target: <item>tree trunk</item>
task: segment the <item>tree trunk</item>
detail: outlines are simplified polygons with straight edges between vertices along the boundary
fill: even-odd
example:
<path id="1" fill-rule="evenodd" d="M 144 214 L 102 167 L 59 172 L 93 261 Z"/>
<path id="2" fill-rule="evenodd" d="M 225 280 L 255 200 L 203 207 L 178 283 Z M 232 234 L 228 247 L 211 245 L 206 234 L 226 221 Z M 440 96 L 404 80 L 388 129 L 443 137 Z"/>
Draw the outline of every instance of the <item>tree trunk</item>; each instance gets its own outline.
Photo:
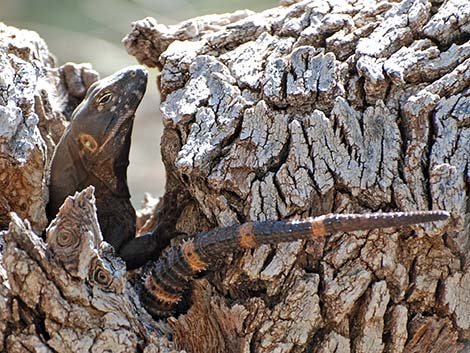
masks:
<path id="1" fill-rule="evenodd" d="M 7 226 L 10 211 L 14 211 L 0 261 L 0 352 L 100 352 L 110 349 L 117 352 L 164 352 L 175 348 L 193 352 L 464 352 L 470 349 L 469 161 L 470 149 L 470 7 L 465 0 L 434 1 L 412 0 L 399 2 L 352 2 L 283 1 L 280 7 L 257 14 L 247 11 L 196 18 L 174 26 L 163 26 L 151 18 L 136 22 L 124 42 L 128 51 L 144 64 L 162 69 L 159 81 L 165 130 L 161 142 L 167 177 L 166 193 L 154 211 L 138 220 L 146 230 L 163 224 L 178 240 L 206 230 L 252 220 L 298 218 L 329 213 L 360 213 L 374 211 L 445 209 L 451 213 L 450 221 L 404 228 L 338 234 L 319 241 L 285 243 L 233 254 L 195 281 L 180 315 L 156 321 L 145 312 L 138 301 L 139 274 L 128 274 L 100 237 L 91 187 L 67 201 L 47 232 L 47 245 L 37 236 L 45 227 L 46 164 L 68 116 L 97 75 L 89 68 L 72 64 L 55 70 L 44 43 L 34 34 L 0 26 L 0 117 L 11 125 L 1 124 L 2 162 L 1 226 Z M 57 93 L 66 98 L 56 102 Z"/>

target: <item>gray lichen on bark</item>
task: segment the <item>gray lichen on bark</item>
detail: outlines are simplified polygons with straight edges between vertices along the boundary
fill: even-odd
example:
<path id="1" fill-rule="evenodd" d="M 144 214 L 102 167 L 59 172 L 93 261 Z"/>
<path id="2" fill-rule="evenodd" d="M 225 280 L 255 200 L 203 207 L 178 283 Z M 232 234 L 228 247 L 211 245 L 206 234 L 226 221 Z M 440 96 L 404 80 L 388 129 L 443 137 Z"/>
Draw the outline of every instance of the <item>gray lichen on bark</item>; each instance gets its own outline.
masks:
<path id="1" fill-rule="evenodd" d="M 5 236 L 6 246 L 3 250 L 2 264 L 8 275 L 8 280 L 3 282 L 5 291 L 1 300 L 6 303 L 5 318 L 7 336 L 4 340 L 2 350 L 9 352 L 102 352 L 110 350 L 122 352 L 134 352 L 139 349 L 156 350 L 163 352 L 171 350 L 171 345 L 164 336 L 165 329 L 158 326 L 144 310 L 138 301 L 136 292 L 125 276 L 126 271 L 124 262 L 116 257 L 111 246 L 103 241 L 97 219 L 93 188 L 89 187 L 82 192 L 66 199 L 56 219 L 52 221 L 47 230 L 47 244 L 32 231 L 28 221 L 24 222 L 13 212 L 9 229 Z"/>
<path id="2" fill-rule="evenodd" d="M 141 61 L 160 68 L 165 145 L 181 146 L 176 150 L 162 148 L 172 185 L 192 198 L 191 210 L 183 217 L 206 218 L 200 230 L 244 221 L 299 217 L 324 213 L 398 209 L 448 209 L 453 214 L 451 223 L 418 226 L 403 230 L 376 231 L 334 236 L 322 243 L 268 246 L 228 259 L 220 274 L 208 276 L 215 290 L 210 296 L 229 295 L 227 300 L 254 313 L 244 319 L 246 341 L 241 345 L 256 351 L 295 352 L 299 351 L 404 352 L 434 349 L 445 341 L 449 351 L 458 351 L 468 335 L 467 302 L 462 296 L 468 285 L 469 262 L 468 211 L 468 103 L 469 71 L 468 26 L 470 15 L 463 1 L 434 2 L 422 0 L 396 2 L 286 2 L 283 6 L 257 14 L 246 12 L 226 25 L 210 15 L 193 20 L 195 30 L 189 35 L 187 23 L 167 27 L 150 18 L 134 23 L 134 29 L 124 40 L 127 50 Z M 296 306 L 284 305 L 298 288 L 306 287 L 317 274 L 322 285 L 311 287 L 321 304 L 320 316 L 312 314 L 312 325 L 302 325 Z M 175 332 L 183 332 L 199 319 L 205 321 L 209 331 L 223 336 L 223 329 L 211 322 L 208 314 L 191 308 L 185 316 L 171 321 Z M 174 336 L 179 347 L 200 352 L 204 346 L 199 335 L 197 342 L 187 335 Z M 197 304 L 207 292 L 196 292 L 191 299 Z M 205 345 L 217 352 L 217 344 L 208 337 Z M 298 299 L 298 308 L 310 298 L 306 294 Z M 192 235 L 195 231 L 179 227 L 178 231 Z M 450 323 L 450 330 L 435 331 Z M 430 330 L 421 343 L 422 330 Z M 214 312 L 221 308 L 214 304 Z"/>

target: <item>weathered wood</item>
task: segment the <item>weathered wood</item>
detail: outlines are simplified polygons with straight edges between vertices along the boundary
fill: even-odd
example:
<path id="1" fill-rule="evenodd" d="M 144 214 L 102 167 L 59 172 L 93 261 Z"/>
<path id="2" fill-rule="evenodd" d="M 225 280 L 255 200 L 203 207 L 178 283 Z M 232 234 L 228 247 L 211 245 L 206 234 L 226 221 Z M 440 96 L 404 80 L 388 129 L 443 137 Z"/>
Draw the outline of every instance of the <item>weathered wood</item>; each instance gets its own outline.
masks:
<path id="1" fill-rule="evenodd" d="M 15 174 L 32 181 L 30 187 L 15 183 L 2 189 L 2 227 L 7 227 L 9 211 L 15 211 L 0 260 L 0 351 L 16 352 L 121 351 L 167 352 L 174 347 L 192 352 L 464 352 L 470 345 L 470 248 L 468 204 L 470 125 L 470 89 L 469 8 L 465 0 L 381 2 L 287 0 L 281 6 L 258 14 L 248 11 L 202 17 L 167 27 L 150 18 L 136 22 L 123 43 L 140 62 L 161 68 L 160 86 L 165 129 L 162 139 L 162 152 L 167 174 L 167 190 L 162 202 L 149 205 L 139 221 L 141 232 L 157 226 L 182 238 L 216 227 L 252 220 L 306 217 L 319 214 L 384 210 L 446 209 L 453 215 L 448 223 L 336 235 L 320 241 L 285 243 L 227 256 L 219 267 L 195 282 L 182 314 L 157 323 L 141 308 L 137 294 L 139 273 L 126 280 L 121 264 L 101 241 L 90 189 L 68 201 L 48 231 L 47 244 L 35 235 L 23 219 L 28 218 L 37 233 L 44 229 L 45 164 L 72 108 L 80 101 L 81 94 L 96 77 L 88 67 L 73 65 L 55 69 L 43 42 L 35 34 L 0 27 L 0 62 L 6 69 L 0 73 L 0 116 L 12 122 L 0 141 L 8 166 L 6 179 L 15 180 Z M 23 135 L 33 147 L 25 153 Z M 47 68 L 45 76 L 33 67 Z"/>
<path id="2" fill-rule="evenodd" d="M 45 206 L 47 202 L 47 168 L 52 152 L 64 129 L 70 114 L 83 98 L 87 89 L 99 76 L 89 65 L 66 64 L 59 68 L 54 68 L 54 61 L 43 40 L 34 32 L 20 30 L 0 24 L 0 99 L 2 180 L 0 226 L 4 229 L 9 226 L 9 231 L 0 233 L 0 352 L 103 352 L 109 350 L 124 352 L 164 352 L 173 351 L 164 334 L 167 330 L 163 324 L 159 327 L 141 307 L 135 290 L 125 278 L 125 265 L 114 256 L 112 248 L 103 242 L 97 219 L 93 189 L 88 189 L 65 203 L 60 213 L 47 230 L 47 244 L 38 236 L 45 228 Z"/>
<path id="3" fill-rule="evenodd" d="M 1 69 L 0 82 L 0 135 L 1 147 L 0 165 L 1 173 L 0 187 L 2 191 L 0 195 L 0 226 L 5 229 L 9 221 L 8 212 L 15 211 L 25 218 L 29 218 L 36 230 L 46 227 L 43 198 L 45 187 L 44 181 L 45 151 L 45 145 L 39 133 L 38 126 L 39 119 L 34 110 L 34 101 L 40 68 L 33 65 L 33 59 L 41 60 L 42 66 L 51 66 L 53 61 L 43 40 L 35 32 L 21 32 L 13 28 L 0 24 L 0 65 Z M 37 47 L 21 42 L 25 34 L 29 37 L 31 42 L 35 43 Z"/>
<path id="4" fill-rule="evenodd" d="M 49 52 L 45 43 L 35 32 L 17 29 L 0 23 L 0 170 L 0 229 L 7 229 L 10 218 L 8 214 L 13 211 L 30 221 L 34 231 L 41 232 L 47 224 L 44 211 L 47 200 L 47 181 L 46 168 L 54 147 L 63 132 L 67 118 L 86 93 L 86 89 L 99 77 L 88 65 L 67 64 L 59 68 L 55 68 L 55 60 Z"/>
<path id="5" fill-rule="evenodd" d="M 124 262 L 115 256 L 113 248 L 103 241 L 97 219 L 93 187 L 89 187 L 80 194 L 67 198 L 58 215 L 51 223 L 47 230 L 47 244 L 32 231 L 28 222 L 24 222 L 13 213 L 9 230 L 5 236 L 6 246 L 3 252 L 2 264 L 8 275 L 8 289 L 3 298 L 7 299 L 5 311 L 8 315 L 5 319 L 7 336 L 2 349 L 8 352 L 103 352 L 109 350 L 124 352 L 135 352 L 139 349 L 156 349 L 160 352 L 171 351 L 171 346 L 164 337 L 165 328 L 160 328 L 143 309 L 138 302 L 136 292 L 125 276 L 126 271 Z"/>
<path id="6" fill-rule="evenodd" d="M 363 232 L 336 236 L 321 243 L 298 243 L 267 246 L 227 259 L 220 272 L 209 273 L 208 281 L 190 297 L 193 304 L 185 315 L 170 320 L 177 346 L 191 351 L 362 352 L 438 351 L 445 344 L 449 351 L 459 351 L 468 338 L 468 284 L 470 239 L 468 235 L 468 136 L 469 34 L 470 13 L 465 1 L 339 2 L 285 2 L 284 6 L 257 14 L 206 16 L 174 26 L 165 26 L 150 18 L 134 23 L 133 31 L 123 40 L 129 52 L 145 64 L 162 69 L 159 84 L 163 97 L 161 106 L 165 127 L 161 154 L 170 173 L 172 189 L 191 196 L 193 202 L 184 211 L 176 230 L 190 236 L 204 229 L 246 221 L 298 217 L 325 213 L 378 210 L 446 209 L 452 212 L 452 222 L 399 230 Z M 423 341 L 419 339 L 424 331 L 431 335 Z"/>

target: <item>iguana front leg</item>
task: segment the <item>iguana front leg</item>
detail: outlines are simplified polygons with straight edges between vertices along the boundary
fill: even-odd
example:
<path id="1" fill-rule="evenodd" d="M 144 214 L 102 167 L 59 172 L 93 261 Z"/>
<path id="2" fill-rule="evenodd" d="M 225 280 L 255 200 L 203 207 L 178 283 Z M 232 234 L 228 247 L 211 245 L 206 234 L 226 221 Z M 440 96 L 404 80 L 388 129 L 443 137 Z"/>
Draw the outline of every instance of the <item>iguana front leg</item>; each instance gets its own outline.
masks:
<path id="1" fill-rule="evenodd" d="M 135 212 L 130 200 L 130 195 L 127 183 L 127 168 L 129 164 L 129 153 L 134 115 L 145 93 L 147 81 L 147 72 L 142 66 L 131 66 L 93 84 L 89 89 L 83 101 L 73 112 L 71 122 L 58 144 L 51 162 L 49 192 L 50 198 L 47 210 L 49 220 L 54 218 L 66 197 L 92 184 L 95 188 L 95 193 L 98 217 L 103 236 L 119 253 L 119 249 L 135 237 Z"/>

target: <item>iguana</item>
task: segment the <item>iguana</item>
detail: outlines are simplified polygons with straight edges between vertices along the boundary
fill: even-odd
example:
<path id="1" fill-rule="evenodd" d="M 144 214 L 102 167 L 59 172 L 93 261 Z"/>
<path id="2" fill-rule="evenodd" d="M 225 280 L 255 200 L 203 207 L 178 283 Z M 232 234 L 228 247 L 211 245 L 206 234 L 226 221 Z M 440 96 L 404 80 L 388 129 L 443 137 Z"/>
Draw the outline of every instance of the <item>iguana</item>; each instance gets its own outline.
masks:
<path id="1" fill-rule="evenodd" d="M 333 214 L 299 221 L 278 221 L 252 222 L 214 230 L 196 235 L 193 239 L 169 249 L 164 256 L 160 256 L 162 251 L 169 243 L 169 236 L 160 237 L 161 229 L 135 239 L 135 212 L 131 204 L 126 175 L 134 114 L 145 92 L 147 77 L 147 71 L 139 66 L 126 68 L 91 85 L 84 100 L 73 112 L 71 122 L 58 144 L 52 159 L 50 175 L 50 201 L 48 205 L 48 218 L 54 218 L 66 197 L 91 185 L 95 186 L 95 195 L 99 222 L 104 239 L 114 247 L 118 255 L 124 259 L 129 268 L 139 267 L 151 259 L 158 260 L 148 265 L 141 297 L 147 309 L 156 316 L 169 315 L 181 299 L 183 291 L 196 274 L 210 267 L 218 259 L 238 249 L 251 249 L 263 244 L 321 237 L 331 233 L 400 226 L 447 219 L 449 215 L 444 211 L 405 212 L 350 215 Z"/>
<path id="2" fill-rule="evenodd" d="M 123 69 L 108 77 L 98 81 L 90 86 L 84 99 L 72 113 L 71 122 L 58 143 L 52 158 L 50 170 L 49 201 L 47 212 L 50 221 L 54 218 L 66 197 L 92 184 L 95 188 L 95 193 L 98 219 L 104 239 L 112 245 L 119 254 L 124 244 L 128 244 L 135 238 L 135 211 L 130 201 L 130 195 L 127 183 L 127 168 L 129 164 L 129 154 L 134 115 L 145 93 L 147 82 L 147 70 L 141 66 L 132 66 Z"/>

